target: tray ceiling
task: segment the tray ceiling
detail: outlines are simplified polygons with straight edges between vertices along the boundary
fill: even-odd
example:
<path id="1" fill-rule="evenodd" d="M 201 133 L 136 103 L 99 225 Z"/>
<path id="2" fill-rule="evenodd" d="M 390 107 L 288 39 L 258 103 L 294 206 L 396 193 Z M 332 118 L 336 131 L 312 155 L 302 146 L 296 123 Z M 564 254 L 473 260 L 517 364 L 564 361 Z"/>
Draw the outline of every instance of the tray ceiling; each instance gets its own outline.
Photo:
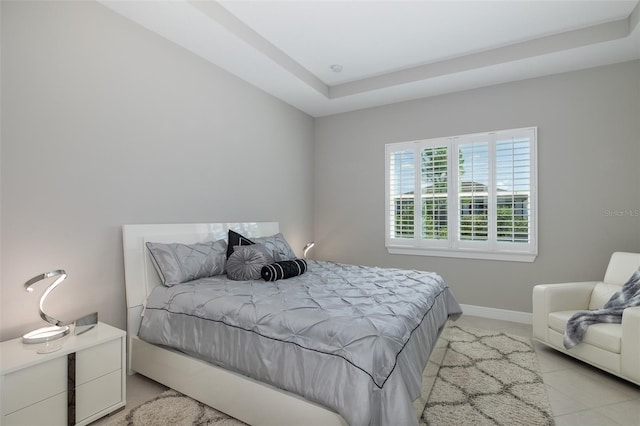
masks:
<path id="1" fill-rule="evenodd" d="M 211 62 L 312 116 L 321 116 L 396 102 L 625 61 L 640 59 L 640 8 L 638 0 L 569 1 L 219 1 L 208 0 L 140 1 L 98 0 L 105 6 Z M 341 72 L 332 72 L 331 65 L 340 65 Z"/>

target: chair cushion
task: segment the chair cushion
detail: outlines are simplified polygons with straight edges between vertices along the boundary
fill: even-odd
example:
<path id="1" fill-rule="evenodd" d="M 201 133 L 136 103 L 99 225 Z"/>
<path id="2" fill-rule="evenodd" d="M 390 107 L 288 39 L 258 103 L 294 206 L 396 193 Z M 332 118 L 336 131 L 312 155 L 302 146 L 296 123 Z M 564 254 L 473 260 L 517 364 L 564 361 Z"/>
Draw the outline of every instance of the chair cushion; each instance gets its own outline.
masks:
<path id="1" fill-rule="evenodd" d="M 602 309 L 607 302 L 608 302 L 615 292 L 620 291 L 622 287 L 621 285 L 613 284 L 609 284 L 602 282 L 598 282 L 595 286 L 592 292 L 589 307 L 590 310 Z"/>
<path id="2" fill-rule="evenodd" d="M 612 255 L 607 268 L 604 279 L 603 281 L 608 284 L 617 284 L 621 286 L 628 280 L 637 269 L 640 264 L 640 253 L 615 252 Z"/>
<path id="3" fill-rule="evenodd" d="M 589 326 L 583 338 L 583 342 L 617 354 L 621 353 L 622 324 L 597 323 Z M 550 328 L 560 333 L 564 333 L 567 322 L 572 315 L 579 311 L 561 311 L 549 313 L 548 323 Z"/>

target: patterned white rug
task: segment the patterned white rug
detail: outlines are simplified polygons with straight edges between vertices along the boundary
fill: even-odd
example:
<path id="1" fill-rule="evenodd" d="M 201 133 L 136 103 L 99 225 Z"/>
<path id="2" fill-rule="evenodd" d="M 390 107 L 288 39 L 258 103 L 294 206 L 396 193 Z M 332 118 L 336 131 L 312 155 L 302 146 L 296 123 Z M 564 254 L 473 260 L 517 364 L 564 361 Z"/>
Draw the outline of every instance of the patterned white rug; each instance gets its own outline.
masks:
<path id="1" fill-rule="evenodd" d="M 419 424 L 432 426 L 537 425 L 554 425 L 553 417 L 545 387 L 540 374 L 536 356 L 529 339 L 495 331 L 483 330 L 457 326 L 453 322 L 443 333 L 423 378 L 425 390 L 422 400 L 415 403 L 417 412 L 422 413 Z M 226 426 L 240 426 L 244 423 L 172 390 L 168 391 L 127 412 L 116 413 L 106 424 L 110 426 L 201 426 L 205 425 Z"/>
<path id="2" fill-rule="evenodd" d="M 447 351 L 439 371 L 422 418 L 425 423 L 432 426 L 447 425 L 553 425 L 554 421 L 546 390 L 540 373 L 536 355 L 531 343 L 530 339 L 501 332 L 454 326 L 446 329 L 443 335 L 449 342 Z"/>

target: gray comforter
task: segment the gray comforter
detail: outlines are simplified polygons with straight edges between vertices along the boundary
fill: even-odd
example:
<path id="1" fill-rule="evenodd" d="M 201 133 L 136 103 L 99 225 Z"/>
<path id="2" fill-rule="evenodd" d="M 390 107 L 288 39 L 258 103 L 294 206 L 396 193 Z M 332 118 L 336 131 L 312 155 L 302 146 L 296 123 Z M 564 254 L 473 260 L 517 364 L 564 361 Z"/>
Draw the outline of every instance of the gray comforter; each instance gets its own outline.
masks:
<path id="1" fill-rule="evenodd" d="M 422 371 L 425 367 L 441 328 L 449 317 L 457 317 L 461 310 L 442 278 L 435 273 L 356 266 L 310 260 L 308 272 L 298 277 L 273 282 L 257 281 L 230 281 L 223 275 L 169 287 L 157 287 L 148 298 L 139 337 L 151 343 L 170 346 L 202 359 L 294 393 L 330 408 L 341 414 L 350 425 L 417 425 L 411 402 L 420 395 Z"/>

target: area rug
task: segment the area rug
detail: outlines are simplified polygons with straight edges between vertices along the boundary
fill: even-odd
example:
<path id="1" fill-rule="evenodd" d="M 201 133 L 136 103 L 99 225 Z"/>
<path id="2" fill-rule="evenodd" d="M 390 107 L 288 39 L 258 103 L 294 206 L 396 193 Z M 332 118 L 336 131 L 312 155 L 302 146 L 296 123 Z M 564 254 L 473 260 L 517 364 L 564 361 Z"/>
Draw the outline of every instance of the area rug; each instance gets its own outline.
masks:
<path id="1" fill-rule="evenodd" d="M 444 330 L 430 363 L 432 375 L 426 370 L 425 379 L 435 380 L 427 399 L 425 394 L 426 406 L 420 418 L 420 424 L 429 426 L 538 425 L 554 425 L 553 417 L 545 387 L 540 374 L 536 356 L 531 344 L 530 339 L 500 332 L 451 325 Z M 173 390 L 169 390 L 127 412 L 120 412 L 108 419 L 105 424 L 109 426 L 199 426 L 203 425 L 228 426 L 240 426 L 245 424 Z M 424 401 L 416 406 L 422 408 Z M 438 356 L 439 349 L 444 356 Z"/>
<path id="2" fill-rule="evenodd" d="M 536 355 L 529 338 L 499 332 L 454 326 L 447 327 L 442 337 L 448 340 L 447 350 L 421 419 L 426 424 L 431 426 L 450 425 L 554 425 L 553 415 L 539 369 Z"/>

